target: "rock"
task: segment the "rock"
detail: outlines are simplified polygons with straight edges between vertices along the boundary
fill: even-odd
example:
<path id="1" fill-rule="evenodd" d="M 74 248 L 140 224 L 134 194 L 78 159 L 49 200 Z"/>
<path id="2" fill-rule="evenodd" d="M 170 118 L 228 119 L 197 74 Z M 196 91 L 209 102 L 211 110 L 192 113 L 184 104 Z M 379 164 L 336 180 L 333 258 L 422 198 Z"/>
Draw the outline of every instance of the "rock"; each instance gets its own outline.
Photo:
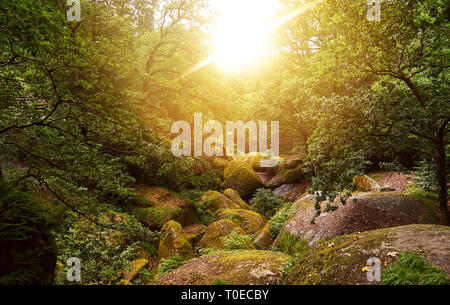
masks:
<path id="1" fill-rule="evenodd" d="M 266 188 L 267 185 L 273 177 L 269 172 L 255 172 L 258 177 L 260 178 L 263 183 L 263 184 Z"/>
<path id="2" fill-rule="evenodd" d="M 158 285 L 210 285 L 219 281 L 229 283 L 236 285 L 276 285 L 282 283 L 283 275 L 281 268 L 283 264 L 289 261 L 289 256 L 279 252 L 255 250 L 239 250 L 222 252 L 194 259 L 164 276 L 155 283 Z"/>
<path id="3" fill-rule="evenodd" d="M 212 162 L 212 167 L 215 169 L 223 171 L 229 164 L 231 162 L 227 160 L 222 158 L 216 158 L 218 157 L 214 158 Z"/>
<path id="4" fill-rule="evenodd" d="M 246 163 L 237 161 L 234 161 L 225 169 L 224 176 L 223 188 L 227 189 L 230 188 L 237 191 L 242 198 L 244 198 L 253 193 L 257 188 L 263 187 L 263 183 L 250 166 Z"/>
<path id="5" fill-rule="evenodd" d="M 140 270 L 146 267 L 149 263 L 148 259 L 144 258 L 137 258 L 132 262 L 129 270 L 123 272 L 123 276 L 125 281 L 127 282 L 131 282 L 138 274 Z"/>
<path id="6" fill-rule="evenodd" d="M 269 188 L 277 188 L 285 184 L 297 183 L 301 182 L 306 178 L 302 164 L 299 164 L 296 168 L 292 169 L 288 169 L 288 168 L 282 170 L 275 175 L 266 185 Z"/>
<path id="7" fill-rule="evenodd" d="M 220 209 L 238 209 L 242 207 L 237 203 L 233 201 L 226 196 L 216 191 L 207 191 L 202 197 L 201 202 L 200 200 L 199 205 L 204 211 L 208 210 L 212 212 L 213 213 Z"/>
<path id="8" fill-rule="evenodd" d="M 302 183 L 300 184 L 286 184 L 279 187 L 273 190 L 272 192 L 276 195 L 283 199 L 283 201 L 290 202 L 295 202 L 301 196 L 305 193 L 307 189 L 311 184 L 312 183 Z"/>
<path id="9" fill-rule="evenodd" d="M 136 205 L 132 207 L 132 209 L 138 220 L 145 226 L 153 230 L 159 230 L 166 223 L 171 220 L 174 220 L 178 222 L 183 226 L 189 225 L 195 223 L 197 220 L 196 210 L 193 204 L 190 200 L 183 198 L 163 188 L 157 187 L 150 187 L 142 185 L 136 187 L 138 195 L 148 199 L 149 203 L 145 205 Z"/>
<path id="10" fill-rule="evenodd" d="M 426 210 L 424 204 L 413 197 L 399 194 L 387 194 L 373 193 L 369 194 L 360 194 L 349 199 L 344 207 L 339 203 L 339 210 L 323 214 L 315 220 L 315 224 L 310 223 L 316 211 L 314 207 L 315 202 L 309 194 L 294 203 L 298 207 L 298 211 L 286 224 L 282 231 L 308 241 L 310 246 L 315 244 L 320 240 L 328 240 L 336 236 L 347 234 L 403 225 L 422 223 Z M 323 208 L 326 203 L 322 203 Z"/>
<path id="11" fill-rule="evenodd" d="M 198 247 L 205 248 L 209 248 L 224 249 L 225 247 L 223 243 L 221 238 L 230 235 L 234 229 L 238 230 L 240 234 L 245 235 L 246 233 L 237 224 L 232 221 L 227 219 L 222 219 L 224 220 L 217 221 L 209 225 L 204 235 L 198 244 Z"/>
<path id="12" fill-rule="evenodd" d="M 257 213 L 249 210 L 239 209 L 227 209 L 220 211 L 218 215 L 217 214 L 218 219 L 228 219 L 239 225 L 243 230 L 249 234 L 254 234 L 258 232 L 263 228 L 266 223 L 266 221 L 264 217 Z"/>
<path id="13" fill-rule="evenodd" d="M 193 246 L 193 248 L 194 248 L 204 235 L 206 231 L 207 227 L 201 224 L 194 224 L 183 228 L 186 236 Z"/>
<path id="14" fill-rule="evenodd" d="M 283 162 L 283 158 L 277 157 L 272 157 L 267 154 L 263 153 L 249 153 L 237 159 L 249 164 L 256 172 L 268 172 L 273 168 L 277 166 L 280 162 Z M 271 161 L 273 162 L 273 166 L 266 166 L 269 164 L 261 164 L 262 161 Z"/>
<path id="15" fill-rule="evenodd" d="M 377 182 L 370 178 L 371 177 L 366 176 L 360 177 L 362 176 L 355 176 L 353 180 L 355 184 L 355 189 L 358 191 L 364 192 L 377 191 L 380 187 Z"/>
<path id="16" fill-rule="evenodd" d="M 213 159 L 211 163 L 212 163 L 213 170 L 214 169 L 220 173 L 220 178 L 223 178 L 224 170 L 229 164 L 231 162 L 223 158 L 217 158 L 217 157 Z"/>
<path id="17" fill-rule="evenodd" d="M 295 157 L 287 161 L 286 167 L 289 169 L 293 169 L 302 164 L 302 159 L 301 161 L 300 157 Z"/>
<path id="18" fill-rule="evenodd" d="M 185 258 L 190 258 L 194 256 L 194 253 L 190 242 L 188 238 L 184 232 L 180 224 L 172 220 L 165 224 L 162 229 L 162 238 L 159 244 L 158 257 L 159 259 L 166 258 L 176 255 Z"/>
<path id="19" fill-rule="evenodd" d="M 395 188 L 387 186 L 382 186 L 384 187 L 381 187 L 377 190 L 380 192 L 391 192 L 395 191 Z"/>
<path id="20" fill-rule="evenodd" d="M 287 169 L 287 161 L 285 158 L 281 157 L 279 157 L 278 160 L 278 164 L 274 167 L 269 168 L 267 172 L 272 176 L 274 176 L 278 173 L 279 173 L 284 170 Z"/>
<path id="21" fill-rule="evenodd" d="M 263 249 L 269 249 L 273 242 L 273 238 L 271 233 L 269 229 L 269 223 L 267 223 L 254 240 L 253 243 L 256 247 L 256 248 Z"/>
<path id="22" fill-rule="evenodd" d="M 377 257 L 382 263 L 382 276 L 385 266 L 389 267 L 395 260 L 395 253 L 401 253 L 407 251 L 416 251 L 425 255 L 427 260 L 430 264 L 443 270 L 446 275 L 450 276 L 450 227 L 434 225 L 410 225 L 398 227 L 387 228 L 344 236 L 340 236 L 309 250 L 301 256 L 299 260 L 292 268 L 284 284 L 291 285 L 363 285 L 376 284 L 368 281 L 366 272 L 362 272 L 362 266 L 366 266 L 368 258 Z"/>
<path id="23" fill-rule="evenodd" d="M 228 189 L 223 192 L 223 193 L 225 196 L 237 204 L 242 209 L 250 209 L 249 205 L 243 200 L 241 198 L 237 192 L 231 189 Z"/>

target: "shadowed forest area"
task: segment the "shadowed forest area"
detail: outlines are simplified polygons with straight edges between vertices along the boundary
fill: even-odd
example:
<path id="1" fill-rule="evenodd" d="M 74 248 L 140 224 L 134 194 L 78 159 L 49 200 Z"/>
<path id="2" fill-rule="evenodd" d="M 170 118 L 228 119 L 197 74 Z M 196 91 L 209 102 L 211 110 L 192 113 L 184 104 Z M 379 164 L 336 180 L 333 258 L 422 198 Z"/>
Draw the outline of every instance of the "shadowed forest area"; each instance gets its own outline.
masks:
<path id="1" fill-rule="evenodd" d="M 43 0 L 3 0 L 0 9 L 0 285 L 267 285 L 450 285 L 450 217 L 448 206 L 450 143 L 449 28 L 450 2 L 445 0 L 374 0 L 370 6 L 366 0 L 87 0 L 75 1 Z M 250 122 L 244 127 L 245 146 L 238 146 L 239 129 L 224 129 L 228 122 Z M 191 140 L 183 142 L 181 156 L 173 152 L 182 128 Z M 261 150 L 265 123 L 269 147 Z M 200 125 L 195 121 L 196 114 L 203 115 Z M 276 161 L 271 167 L 264 166 L 264 161 Z"/>

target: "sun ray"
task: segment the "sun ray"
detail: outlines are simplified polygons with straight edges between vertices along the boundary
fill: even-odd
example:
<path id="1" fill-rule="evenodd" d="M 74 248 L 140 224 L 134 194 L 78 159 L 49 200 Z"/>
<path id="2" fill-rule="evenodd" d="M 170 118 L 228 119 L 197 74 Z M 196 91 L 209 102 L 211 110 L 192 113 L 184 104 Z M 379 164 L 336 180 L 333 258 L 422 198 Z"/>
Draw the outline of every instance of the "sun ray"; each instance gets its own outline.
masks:
<path id="1" fill-rule="evenodd" d="M 297 17 L 303 14 L 320 2 L 319 0 L 306 3 L 300 7 L 289 13 L 276 19 L 274 17 L 278 6 L 276 0 L 267 0 L 266 5 L 261 5 L 263 0 L 248 0 L 244 1 L 230 0 L 226 3 L 232 3 L 221 8 L 222 12 L 215 35 L 215 39 L 214 43 L 215 47 L 214 53 L 184 74 L 183 77 L 214 63 L 222 70 L 228 72 L 239 72 L 243 67 L 248 66 L 257 61 L 267 50 L 266 39 L 270 32 Z M 214 1 L 219 7 L 226 2 L 221 0 L 219 5 L 218 1 Z M 253 14 L 252 19 L 248 16 Z"/>

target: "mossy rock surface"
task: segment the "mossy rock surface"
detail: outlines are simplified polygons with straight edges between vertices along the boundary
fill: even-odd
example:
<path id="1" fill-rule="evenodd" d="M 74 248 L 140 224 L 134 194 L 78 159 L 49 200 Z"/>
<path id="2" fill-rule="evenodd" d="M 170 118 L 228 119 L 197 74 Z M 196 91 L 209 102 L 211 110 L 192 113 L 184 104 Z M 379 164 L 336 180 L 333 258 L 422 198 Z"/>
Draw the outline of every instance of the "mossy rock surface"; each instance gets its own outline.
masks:
<path id="1" fill-rule="evenodd" d="M 166 223 L 171 220 L 174 220 L 178 222 L 183 226 L 189 225 L 197 222 L 197 216 L 195 208 L 191 201 L 163 188 L 157 187 L 150 187 L 143 185 L 139 185 L 135 187 L 138 195 L 144 198 L 148 199 L 148 204 L 131 207 L 138 220 L 144 225 L 150 229 L 155 230 L 159 230 Z"/>
<path id="2" fill-rule="evenodd" d="M 278 172 L 266 185 L 270 188 L 277 188 L 281 186 L 286 184 L 299 183 L 305 180 L 307 177 L 305 173 L 303 164 L 299 163 L 295 168 L 288 168 L 287 166 Z"/>
<path id="3" fill-rule="evenodd" d="M 176 255 L 185 258 L 190 258 L 194 256 L 192 246 L 181 225 L 175 221 L 172 220 L 165 224 L 162 229 L 162 236 L 159 244 L 158 255 L 158 259 L 167 258 Z"/>
<path id="4" fill-rule="evenodd" d="M 263 153 L 249 153 L 237 159 L 246 163 L 252 167 L 254 171 L 261 172 L 268 172 L 279 164 L 283 162 L 283 158 L 277 157 L 272 157 L 267 154 Z M 274 166 L 268 167 L 267 165 L 269 164 L 263 164 L 261 163 L 265 161 L 267 162 L 269 161 L 273 162 Z"/>
<path id="5" fill-rule="evenodd" d="M 215 191 L 208 191 L 203 195 L 201 200 L 199 203 L 200 208 L 206 211 L 208 210 L 212 212 L 213 213 L 220 209 L 234 209 L 241 208 L 240 205 L 219 192 Z"/>
<path id="6" fill-rule="evenodd" d="M 367 193 L 365 194 L 358 194 L 353 197 L 348 199 L 345 206 L 339 203 L 339 210 L 332 212 L 324 213 L 315 219 L 315 225 L 311 221 L 316 212 L 314 208 L 314 201 L 310 195 L 303 197 L 294 203 L 298 208 L 297 212 L 286 224 L 282 231 L 306 240 L 312 245 L 316 243 L 320 240 L 328 240 L 336 236 L 384 228 L 413 224 L 419 224 L 424 223 L 424 218 L 426 211 L 425 205 L 414 197 L 400 194 Z M 321 204 L 324 208 L 325 203 Z"/>
<path id="7" fill-rule="evenodd" d="M 224 176 L 223 188 L 226 189 L 230 188 L 238 192 L 241 197 L 244 198 L 252 194 L 257 188 L 263 187 L 263 183 L 259 176 L 255 172 L 250 165 L 244 162 L 234 161 L 226 168 Z"/>
<path id="8" fill-rule="evenodd" d="M 272 192 L 276 195 L 283 199 L 283 201 L 289 202 L 293 202 L 298 201 L 296 200 L 300 198 L 300 196 L 304 195 L 307 189 L 311 186 L 311 182 L 304 182 L 306 183 L 301 183 L 285 184 L 273 190 Z"/>
<path id="9" fill-rule="evenodd" d="M 137 258 L 134 259 L 131 263 L 129 267 L 129 269 L 123 271 L 123 276 L 125 283 L 129 283 L 133 281 L 137 276 L 138 275 L 140 270 L 141 270 L 149 265 L 149 260 L 148 253 L 145 249 L 141 249 Z"/>
<path id="10" fill-rule="evenodd" d="M 290 285 L 362 285 L 377 284 L 367 280 L 367 275 L 363 268 L 365 267 L 369 258 L 376 257 L 382 262 L 381 278 L 385 269 L 393 264 L 398 253 L 409 251 L 416 251 L 425 255 L 427 261 L 432 265 L 442 269 L 447 276 L 450 274 L 450 227 L 434 225 L 409 225 L 398 227 L 388 228 L 336 237 L 326 242 L 322 242 L 302 255 L 300 259 L 292 268 L 284 283 Z"/>
<path id="11" fill-rule="evenodd" d="M 231 189 L 226 189 L 223 193 L 225 196 L 237 204 L 238 204 L 241 209 L 250 209 L 250 206 L 241 198 L 237 192 Z"/>
<path id="12" fill-rule="evenodd" d="M 232 221 L 227 219 L 222 219 L 224 220 L 217 221 L 209 225 L 204 235 L 198 244 L 198 247 L 203 248 L 209 248 L 224 249 L 225 247 L 223 243 L 222 238 L 229 235 L 236 229 L 240 234 L 245 235 L 245 232 L 239 225 Z"/>
<path id="13" fill-rule="evenodd" d="M 267 223 L 264 227 L 258 234 L 256 238 L 254 239 L 253 244 L 254 244 L 256 248 L 263 249 L 269 249 L 272 244 L 274 240 L 271 233 L 269 229 L 269 223 Z"/>
<path id="14" fill-rule="evenodd" d="M 374 191 L 378 191 L 380 188 L 379 184 L 374 180 L 368 176 L 356 176 L 352 179 L 355 184 L 355 189 L 358 191 L 365 192 Z"/>
<path id="15" fill-rule="evenodd" d="M 279 252 L 256 250 L 237 250 L 220 252 L 194 259 L 190 261 L 158 280 L 156 284 L 165 285 L 210 285 L 219 281 L 229 283 L 236 285 L 276 285 L 281 284 L 283 280 L 282 265 L 289 261 L 289 256 Z"/>
<path id="16" fill-rule="evenodd" d="M 217 214 L 218 219 L 228 219 L 232 221 L 241 227 L 246 233 L 250 234 L 254 234 L 258 232 L 263 228 L 266 223 L 265 218 L 261 215 L 255 212 L 249 210 L 239 209 L 226 209 L 220 211 L 218 215 Z"/>

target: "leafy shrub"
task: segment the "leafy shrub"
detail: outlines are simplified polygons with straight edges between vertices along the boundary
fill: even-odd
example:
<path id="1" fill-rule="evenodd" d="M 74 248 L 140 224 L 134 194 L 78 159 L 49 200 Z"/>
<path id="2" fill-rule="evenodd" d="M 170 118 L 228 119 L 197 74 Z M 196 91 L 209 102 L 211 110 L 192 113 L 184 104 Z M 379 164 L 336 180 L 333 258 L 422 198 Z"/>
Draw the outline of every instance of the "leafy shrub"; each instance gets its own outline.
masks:
<path id="1" fill-rule="evenodd" d="M 68 212 L 68 216 L 65 221 L 55 233 L 55 238 L 58 250 L 58 259 L 61 267 L 56 274 L 56 284 L 69 284 L 66 279 L 66 272 L 69 267 L 65 267 L 65 263 L 69 257 L 76 257 L 80 259 L 81 263 L 81 284 L 116 284 L 120 282 L 122 271 L 128 269 L 132 260 L 137 257 L 139 251 L 143 248 L 148 248 L 148 243 L 155 242 L 159 239 L 159 234 L 151 231 L 144 227 L 131 216 L 111 209 L 97 212 L 99 216 L 94 219 L 88 219 L 72 212 Z"/>
<path id="2" fill-rule="evenodd" d="M 385 270 L 381 284 L 384 285 L 450 285 L 450 278 L 445 276 L 444 272 L 440 269 L 430 265 L 428 262 L 415 251 L 409 251 L 400 254 L 394 264 Z"/>
<path id="3" fill-rule="evenodd" d="M 268 218 L 272 217 L 275 213 L 276 209 L 282 204 L 281 200 L 269 190 L 263 188 L 259 188 L 256 192 L 254 196 L 250 202 L 252 205 L 252 210 Z"/>
<path id="4" fill-rule="evenodd" d="M 289 219 L 297 212 L 297 208 L 293 206 L 289 203 L 285 203 L 282 207 L 269 221 L 269 229 L 273 238 L 277 237 L 280 232 L 285 225 L 288 220 Z"/>
<path id="5" fill-rule="evenodd" d="M 158 277 L 161 277 L 175 269 L 183 265 L 186 261 L 186 259 L 181 257 L 177 255 L 174 255 L 170 257 L 165 259 L 161 259 L 161 260 L 158 266 L 157 273 Z"/>
<path id="6" fill-rule="evenodd" d="M 213 169 L 211 164 L 207 160 L 200 158 L 180 158 L 174 157 L 170 151 L 160 161 L 160 167 L 152 182 L 157 185 L 167 185 L 167 187 L 181 193 L 186 190 L 219 190 L 221 183 L 221 181 L 219 172 Z"/>
<path id="7" fill-rule="evenodd" d="M 437 177 L 435 164 L 429 160 L 423 160 L 418 162 L 418 167 L 416 167 L 416 171 L 417 177 L 415 178 L 416 182 L 416 183 L 422 190 L 427 191 L 435 191 L 438 189 L 438 185 L 436 177 Z"/>
<path id="8" fill-rule="evenodd" d="M 244 249 L 251 242 L 252 238 L 251 236 L 246 235 L 239 233 L 239 230 L 235 228 L 236 229 L 233 229 L 232 233 L 227 236 L 222 237 L 221 240 L 226 250 L 233 250 Z"/>

